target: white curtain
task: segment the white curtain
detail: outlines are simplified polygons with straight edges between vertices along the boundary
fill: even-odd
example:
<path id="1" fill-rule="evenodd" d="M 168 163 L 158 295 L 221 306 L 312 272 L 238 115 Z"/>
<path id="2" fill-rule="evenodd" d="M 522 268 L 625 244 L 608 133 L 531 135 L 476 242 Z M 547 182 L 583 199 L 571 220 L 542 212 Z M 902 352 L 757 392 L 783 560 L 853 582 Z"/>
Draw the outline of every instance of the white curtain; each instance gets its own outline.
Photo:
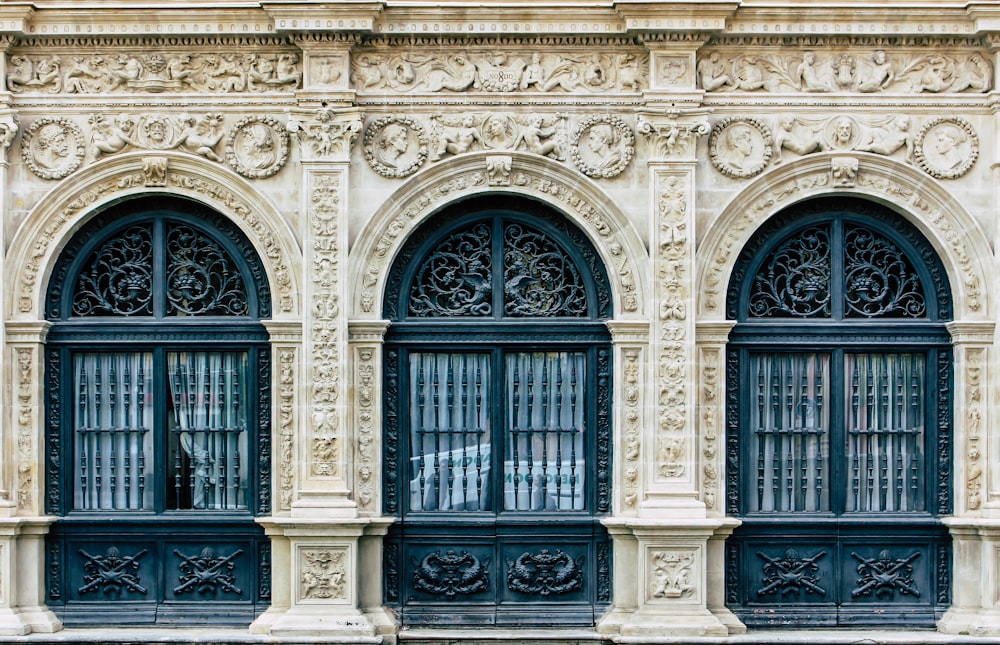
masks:
<path id="1" fill-rule="evenodd" d="M 171 508 L 220 509 L 245 509 L 248 465 L 246 424 L 247 400 L 246 390 L 248 361 L 246 353 L 202 352 L 167 353 L 168 378 L 171 402 L 169 410 L 170 457 L 168 461 L 169 475 L 167 485 Z"/>
<path id="2" fill-rule="evenodd" d="M 491 443 L 490 420 L 490 363 L 488 354 L 436 353 L 412 353 L 409 358 L 410 464 L 410 509 L 416 511 L 469 511 L 490 510 L 491 491 L 489 487 Z"/>
<path id="3" fill-rule="evenodd" d="M 748 467 L 755 475 L 756 487 L 749 492 L 751 510 L 769 512 L 810 511 L 828 511 L 831 475 L 829 460 L 830 390 L 830 357 L 826 354 L 775 354 L 752 354 L 749 358 L 750 399 L 748 414 L 753 439 Z"/>
<path id="4" fill-rule="evenodd" d="M 586 400 L 586 355 L 581 352 L 534 352 L 507 354 L 505 367 L 507 424 L 506 450 L 504 458 L 504 510 L 583 510 L 585 506 L 585 486 L 586 460 L 584 436 Z"/>
<path id="5" fill-rule="evenodd" d="M 924 473 L 923 443 L 924 439 L 924 386 L 925 360 L 922 354 L 846 354 L 845 360 L 847 439 L 846 511 L 914 511 L 923 509 Z"/>
<path id="6" fill-rule="evenodd" d="M 83 510 L 152 509 L 153 489 L 152 469 L 154 462 L 152 443 L 152 355 L 148 353 L 79 353 L 73 355 L 74 429 L 74 508 Z"/>

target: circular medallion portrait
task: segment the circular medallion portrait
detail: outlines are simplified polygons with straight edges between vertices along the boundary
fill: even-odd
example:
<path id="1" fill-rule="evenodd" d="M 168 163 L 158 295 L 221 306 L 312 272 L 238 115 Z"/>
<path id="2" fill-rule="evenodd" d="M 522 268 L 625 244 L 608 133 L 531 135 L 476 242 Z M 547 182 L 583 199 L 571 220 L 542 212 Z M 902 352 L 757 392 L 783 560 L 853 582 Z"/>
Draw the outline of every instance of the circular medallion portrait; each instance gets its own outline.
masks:
<path id="1" fill-rule="evenodd" d="M 287 161 L 289 152 L 289 136 L 284 126 L 272 118 L 266 117 L 248 117 L 237 123 L 229 132 L 226 143 L 226 158 L 230 166 L 240 174 L 248 178 L 263 178 L 271 176 L 278 172 Z"/>
<path id="2" fill-rule="evenodd" d="M 773 137 L 769 128 L 758 120 L 750 118 L 730 118 L 717 123 L 709 138 L 709 152 L 712 163 L 718 171 L 732 178 L 747 178 L 761 173 L 771 159 L 773 144 Z"/>
<path id="3" fill-rule="evenodd" d="M 970 123 L 958 117 L 943 117 L 931 121 L 924 125 L 916 139 L 914 149 L 914 156 L 919 166 L 931 176 L 941 179 L 951 179 L 959 177 L 968 172 L 978 159 L 979 151 L 978 138 Z"/>
<path id="4" fill-rule="evenodd" d="M 588 118 L 581 122 L 576 132 L 572 145 L 572 155 L 575 164 L 586 176 L 597 178 L 612 178 L 623 172 L 633 158 L 635 138 L 632 129 L 622 120 L 615 116 L 603 115 Z"/>
<path id="5" fill-rule="evenodd" d="M 823 133 L 824 142 L 827 150 L 850 150 L 855 148 L 861 140 L 861 130 L 855 120 L 848 116 L 842 116 L 830 120 L 824 128 Z"/>
<path id="6" fill-rule="evenodd" d="M 424 128 L 410 118 L 389 116 L 380 118 L 370 123 L 366 129 L 364 137 L 364 151 L 365 157 L 372 169 L 384 177 L 399 178 L 413 174 L 424 164 L 428 155 L 428 143 Z"/>
<path id="7" fill-rule="evenodd" d="M 22 157 L 29 169 L 36 175 L 44 179 L 62 179 L 79 168 L 85 155 L 84 139 L 80 127 L 66 118 L 43 118 L 35 121 L 26 131 L 22 140 Z"/>

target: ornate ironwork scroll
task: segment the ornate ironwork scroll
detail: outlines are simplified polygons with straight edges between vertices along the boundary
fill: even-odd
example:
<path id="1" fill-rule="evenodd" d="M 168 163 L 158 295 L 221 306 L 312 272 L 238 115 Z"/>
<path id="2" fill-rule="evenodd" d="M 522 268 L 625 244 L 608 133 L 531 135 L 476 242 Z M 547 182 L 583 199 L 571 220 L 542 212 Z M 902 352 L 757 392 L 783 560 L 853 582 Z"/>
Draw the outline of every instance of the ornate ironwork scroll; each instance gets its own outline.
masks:
<path id="1" fill-rule="evenodd" d="M 132 315 L 152 315 L 152 240 L 150 231 L 145 226 L 133 226 L 101 246 L 88 260 L 78 279 L 73 301 L 73 314 L 77 316 Z"/>
<path id="2" fill-rule="evenodd" d="M 413 586 L 417 589 L 452 600 L 459 595 L 468 596 L 485 590 L 489 587 L 488 570 L 490 558 L 486 558 L 482 561 L 466 551 L 459 554 L 449 549 L 444 555 L 438 550 L 427 555 L 420 562 L 413 558 L 414 568 Z"/>
<path id="3" fill-rule="evenodd" d="M 229 255 L 217 244 L 205 235 L 191 227 L 173 224 L 168 232 L 166 246 L 167 253 L 166 294 L 168 306 L 168 315 L 186 316 L 191 315 L 219 315 L 236 316 L 247 315 L 249 311 L 247 291 L 240 272 Z"/>
<path id="4" fill-rule="evenodd" d="M 927 309 L 922 284 L 912 264 L 896 245 L 869 229 L 857 226 L 848 228 L 845 232 L 844 260 L 846 313 L 848 317 L 889 317 L 920 318 L 925 316 Z"/>
<path id="5" fill-rule="evenodd" d="M 514 561 L 508 560 L 507 584 L 509 589 L 527 594 L 546 596 L 564 594 L 581 589 L 583 585 L 583 556 L 574 559 L 562 551 L 557 549 L 554 554 L 545 548 L 536 554 L 525 552 Z"/>
<path id="6" fill-rule="evenodd" d="M 562 249 L 546 236 L 518 223 L 510 223 L 504 231 L 504 274 L 505 314 L 509 316 L 565 316 L 574 317 L 585 316 L 587 312 L 586 291 L 579 270 Z"/>
<path id="7" fill-rule="evenodd" d="M 759 318 L 776 316 L 811 317 L 827 317 L 831 315 L 831 245 L 828 229 L 824 227 L 808 227 L 797 235 L 785 241 L 776 248 L 765 261 L 754 282 L 747 309 L 751 318 Z"/>
<path id="8" fill-rule="evenodd" d="M 409 315 L 434 317 L 439 316 L 492 316 L 492 248 L 490 227 L 484 223 L 480 223 L 454 233 L 442 243 L 425 259 L 415 275 L 409 306 Z"/>

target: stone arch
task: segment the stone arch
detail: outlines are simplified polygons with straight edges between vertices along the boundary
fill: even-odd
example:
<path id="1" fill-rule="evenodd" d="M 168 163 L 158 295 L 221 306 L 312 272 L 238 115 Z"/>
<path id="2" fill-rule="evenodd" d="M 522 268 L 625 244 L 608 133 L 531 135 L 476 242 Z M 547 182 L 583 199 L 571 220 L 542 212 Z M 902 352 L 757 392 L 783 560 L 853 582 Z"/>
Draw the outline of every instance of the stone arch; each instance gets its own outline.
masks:
<path id="1" fill-rule="evenodd" d="M 916 169 L 879 155 L 860 153 L 848 155 L 834 153 L 811 155 L 766 174 L 740 192 L 716 218 L 700 241 L 696 271 L 698 291 L 698 312 L 700 321 L 721 320 L 725 315 L 725 296 L 729 278 L 740 251 L 761 224 L 779 211 L 796 202 L 826 195 L 855 195 L 869 199 L 891 208 L 914 225 L 927 239 L 944 264 L 953 292 L 955 319 L 983 320 L 988 317 L 989 299 L 985 291 L 986 271 L 980 258 L 992 257 L 988 239 L 977 222 L 945 188 Z M 833 175 L 832 168 L 838 159 L 857 159 L 858 167 L 855 177 L 846 183 Z"/>
<path id="2" fill-rule="evenodd" d="M 647 307 L 646 264 L 647 253 L 638 233 L 624 214 L 598 186 L 564 166 L 544 157 L 522 153 L 511 153 L 503 156 L 475 153 L 457 157 L 419 174 L 403 185 L 378 209 L 358 237 L 351 254 L 351 284 L 360 286 L 351 295 L 351 312 L 354 319 L 373 319 L 381 315 L 386 276 L 393 260 L 407 237 L 415 228 L 445 205 L 476 195 L 491 193 L 516 195 L 537 200 L 564 214 L 588 236 L 607 268 L 612 288 L 614 318 L 642 318 Z"/>
<path id="3" fill-rule="evenodd" d="M 188 198 L 212 208 L 232 220 L 251 242 L 263 262 L 273 298 L 273 318 L 295 318 L 300 310 L 300 289 L 296 267 L 301 266 L 300 250 L 278 210 L 247 182 L 215 164 L 188 156 L 166 153 L 154 155 L 144 153 L 121 155 L 86 169 L 65 180 L 44 196 L 15 233 L 9 247 L 15 251 L 8 257 L 5 272 L 14 282 L 7 304 L 12 320 L 37 320 L 43 317 L 45 289 L 53 266 L 63 246 L 94 212 L 112 203 L 139 196 L 159 193 Z"/>

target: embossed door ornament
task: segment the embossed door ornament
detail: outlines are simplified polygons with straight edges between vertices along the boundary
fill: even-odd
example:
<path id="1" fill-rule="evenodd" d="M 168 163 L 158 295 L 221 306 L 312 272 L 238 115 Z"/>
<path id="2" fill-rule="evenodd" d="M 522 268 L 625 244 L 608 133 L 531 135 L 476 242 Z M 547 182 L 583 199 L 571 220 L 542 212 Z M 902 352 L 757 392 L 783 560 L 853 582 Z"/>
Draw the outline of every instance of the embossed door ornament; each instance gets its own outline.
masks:
<path id="1" fill-rule="evenodd" d="M 226 556 L 216 556 L 212 548 L 206 547 L 197 555 L 185 555 L 175 549 L 173 553 L 181 560 L 179 567 L 181 574 L 179 578 L 180 584 L 172 589 L 175 595 L 195 591 L 201 594 L 214 593 L 219 590 L 242 596 L 242 590 L 236 585 L 235 568 L 235 561 L 243 552 L 241 548 Z"/>
<path id="2" fill-rule="evenodd" d="M 81 595 L 95 591 L 100 591 L 107 595 L 118 597 L 123 590 L 138 593 L 145 595 L 148 591 L 141 583 L 139 572 L 139 560 L 148 552 L 146 548 L 131 556 L 123 556 L 117 547 L 111 546 L 107 550 L 105 555 L 94 556 L 82 549 L 78 552 L 86 561 L 84 565 L 84 585 L 77 590 Z"/>
<path id="3" fill-rule="evenodd" d="M 662 551 L 655 551 L 651 557 L 654 582 L 653 597 L 660 598 L 679 598 L 691 595 L 695 588 L 691 576 L 696 556 L 694 552 Z"/>
<path id="4" fill-rule="evenodd" d="M 859 563 L 857 567 L 858 576 L 856 583 L 857 587 L 851 591 L 852 598 L 864 596 L 893 599 L 897 592 L 901 595 L 906 594 L 917 597 L 921 595 L 912 576 L 913 572 L 912 563 L 922 554 L 918 551 L 904 558 L 894 558 L 888 549 L 883 549 L 876 558 L 865 558 L 854 552 L 850 553 Z"/>
<path id="5" fill-rule="evenodd" d="M 523 593 L 544 596 L 565 594 L 582 588 L 584 580 L 582 567 L 584 559 L 582 555 L 575 560 L 561 550 L 552 553 L 547 549 L 543 549 L 536 554 L 526 552 L 520 555 L 515 561 L 507 560 L 508 570 L 507 583 L 509 589 Z"/>
<path id="6" fill-rule="evenodd" d="M 465 551 L 458 555 L 454 550 L 447 550 L 443 556 L 439 549 L 418 561 L 413 557 L 414 570 L 413 585 L 417 589 L 452 600 L 459 595 L 471 595 L 485 590 L 489 587 L 488 576 L 489 557 L 481 560 Z"/>
<path id="7" fill-rule="evenodd" d="M 770 128 L 757 119 L 744 117 L 732 117 L 719 122 L 712 131 L 709 140 L 709 152 L 712 163 L 719 172 L 734 178 L 750 178 L 763 171 L 770 161 L 772 154 L 773 138 Z"/>
<path id="8" fill-rule="evenodd" d="M 815 563 L 826 555 L 826 550 L 809 557 L 800 557 L 795 549 L 788 549 L 783 556 L 772 558 L 759 551 L 757 555 L 765 562 L 762 568 L 764 576 L 762 581 L 763 585 L 757 592 L 758 596 L 774 595 L 783 596 L 790 593 L 803 592 L 825 596 L 827 592 L 819 584 L 819 566 Z"/>
<path id="9" fill-rule="evenodd" d="M 274 119 L 269 117 L 246 117 L 233 126 L 226 139 L 226 159 L 230 166 L 240 174 L 251 179 L 269 177 L 277 173 L 287 161 L 289 153 L 289 136 L 286 128 Z"/>
<path id="10" fill-rule="evenodd" d="M 426 162 L 428 155 L 428 139 L 423 127 L 413 119 L 406 117 L 385 116 L 369 123 L 365 131 L 363 143 L 365 158 L 373 170 L 384 177 L 393 178 L 402 178 L 414 173 Z"/>
<path id="11" fill-rule="evenodd" d="M 631 127 L 618 117 L 611 115 L 600 115 L 587 118 L 580 122 L 573 138 L 572 147 L 573 160 L 579 170 L 589 177 L 600 178 L 612 178 L 622 173 L 631 161 L 634 155 L 635 138 Z"/>
<path id="12" fill-rule="evenodd" d="M 85 154 L 84 138 L 79 126 L 71 120 L 64 118 L 42 118 L 36 120 L 27 128 L 22 139 L 22 158 L 32 173 L 43 179 L 61 179 L 76 171 L 83 161 Z"/>
<path id="13" fill-rule="evenodd" d="M 915 149 L 915 158 L 917 163 L 925 172 L 939 179 L 952 179 L 960 177 L 968 172 L 979 157 L 979 141 L 974 129 L 968 121 L 959 117 L 941 117 L 924 124 L 916 138 Z"/>

